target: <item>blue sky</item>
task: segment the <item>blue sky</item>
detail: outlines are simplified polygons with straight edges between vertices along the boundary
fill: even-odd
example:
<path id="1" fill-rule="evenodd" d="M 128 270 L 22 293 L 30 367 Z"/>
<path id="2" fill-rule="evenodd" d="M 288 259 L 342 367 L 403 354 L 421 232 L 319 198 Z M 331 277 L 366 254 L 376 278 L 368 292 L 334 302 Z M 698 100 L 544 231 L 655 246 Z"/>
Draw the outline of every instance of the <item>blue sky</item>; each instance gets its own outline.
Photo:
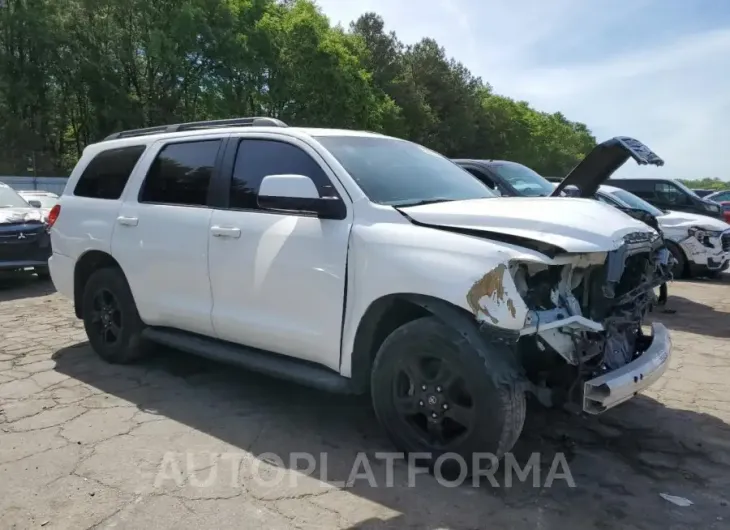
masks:
<path id="1" fill-rule="evenodd" d="M 375 11 L 384 18 L 388 30 L 394 30 L 403 42 L 413 43 L 426 36 L 436 39 L 451 55 L 492 85 L 497 93 L 528 101 L 539 110 L 563 112 L 568 118 L 586 123 L 600 141 L 620 134 L 635 137 L 650 147 L 667 162 L 663 168 L 645 168 L 628 162 L 616 176 L 649 175 L 677 178 L 717 177 L 730 181 L 730 0 L 616 0 L 607 3 L 588 0 L 316 0 L 333 23 L 347 24 L 365 11 Z"/>

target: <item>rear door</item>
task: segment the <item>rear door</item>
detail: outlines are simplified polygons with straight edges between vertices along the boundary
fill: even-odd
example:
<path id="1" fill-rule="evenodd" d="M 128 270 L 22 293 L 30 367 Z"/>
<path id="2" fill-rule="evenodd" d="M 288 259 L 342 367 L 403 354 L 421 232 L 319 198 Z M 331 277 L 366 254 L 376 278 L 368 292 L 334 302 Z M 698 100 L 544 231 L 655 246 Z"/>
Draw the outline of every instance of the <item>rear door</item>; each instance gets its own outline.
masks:
<path id="1" fill-rule="evenodd" d="M 209 224 L 212 212 L 208 205 L 217 164 L 226 139 L 207 136 L 161 141 L 153 146 L 146 163 L 135 174 L 135 186 L 129 186 L 117 217 L 112 243 L 112 254 L 121 264 L 134 295 L 141 318 L 147 325 L 171 327 L 212 336 L 214 335 L 211 320 L 212 301 L 208 269 L 208 242 Z"/>
<path id="2" fill-rule="evenodd" d="M 62 195 L 62 213 L 53 227 L 51 234 L 53 252 L 77 260 L 81 255 L 90 250 L 97 250 L 110 253 L 112 236 L 122 199 L 122 194 L 135 168 L 145 152 L 147 145 L 143 142 L 137 145 L 131 145 L 105 150 L 92 154 L 87 151 L 73 172 Z"/>

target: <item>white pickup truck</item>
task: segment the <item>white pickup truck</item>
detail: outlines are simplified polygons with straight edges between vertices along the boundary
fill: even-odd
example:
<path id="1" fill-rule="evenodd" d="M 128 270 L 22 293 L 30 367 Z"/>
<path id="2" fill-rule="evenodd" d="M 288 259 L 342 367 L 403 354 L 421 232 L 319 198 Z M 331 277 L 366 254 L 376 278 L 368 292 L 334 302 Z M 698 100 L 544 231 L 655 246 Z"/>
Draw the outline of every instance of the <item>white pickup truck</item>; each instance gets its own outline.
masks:
<path id="1" fill-rule="evenodd" d="M 110 362 L 131 363 L 156 342 L 333 392 L 370 393 L 376 414 L 396 446 L 402 451 L 469 456 L 481 452 L 502 456 L 517 440 L 524 422 L 527 393 L 547 404 L 576 403 L 587 413 L 600 413 L 630 398 L 659 378 L 670 360 L 670 339 L 666 327 L 654 323 L 651 334 L 644 335 L 642 320 L 654 301 L 654 288 L 670 278 L 668 255 L 654 229 L 614 208 L 594 200 L 570 198 L 498 198 L 476 178 L 437 153 L 407 141 L 368 132 L 290 127 L 269 117 L 171 125 L 118 133 L 86 148 L 50 218 L 53 253 L 49 266 L 56 289 L 73 300 L 95 352 Z"/>

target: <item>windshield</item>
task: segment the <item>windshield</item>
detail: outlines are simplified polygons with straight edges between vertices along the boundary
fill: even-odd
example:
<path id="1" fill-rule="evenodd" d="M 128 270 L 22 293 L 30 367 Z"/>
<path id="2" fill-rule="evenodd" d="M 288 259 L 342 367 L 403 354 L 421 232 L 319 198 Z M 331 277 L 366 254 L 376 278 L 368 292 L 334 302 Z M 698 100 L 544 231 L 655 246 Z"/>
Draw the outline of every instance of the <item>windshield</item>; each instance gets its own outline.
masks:
<path id="1" fill-rule="evenodd" d="M 554 185 L 546 179 L 531 169 L 518 163 L 510 162 L 489 163 L 490 169 L 507 182 L 522 196 L 549 196 L 554 190 Z"/>
<path id="2" fill-rule="evenodd" d="M 33 200 L 40 202 L 42 208 L 51 208 L 58 202 L 58 198 L 51 195 L 24 195 L 23 198 L 27 201 Z"/>
<path id="3" fill-rule="evenodd" d="M 497 197 L 494 193 L 470 173 L 444 157 L 417 144 L 387 137 L 331 136 L 321 136 L 316 139 L 331 153 L 352 177 L 371 202 L 395 206 L 404 206 L 424 203 Z"/>
<path id="4" fill-rule="evenodd" d="M 30 208 L 30 206 L 16 191 L 9 187 L 4 186 L 0 186 L 0 208 Z"/>
<path id="5" fill-rule="evenodd" d="M 629 206 L 629 207 L 645 211 L 656 217 L 663 215 L 665 213 L 637 196 L 623 189 L 619 189 L 610 192 L 610 194 Z"/>

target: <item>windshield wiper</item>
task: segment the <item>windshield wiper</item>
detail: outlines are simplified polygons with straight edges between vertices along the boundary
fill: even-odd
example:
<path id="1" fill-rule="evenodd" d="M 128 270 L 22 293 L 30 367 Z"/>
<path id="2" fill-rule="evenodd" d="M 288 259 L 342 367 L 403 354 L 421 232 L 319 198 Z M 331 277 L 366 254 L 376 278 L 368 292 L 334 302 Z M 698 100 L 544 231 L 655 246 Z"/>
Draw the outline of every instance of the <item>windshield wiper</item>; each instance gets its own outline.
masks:
<path id="1" fill-rule="evenodd" d="M 438 203 L 443 202 L 450 202 L 458 199 L 456 199 L 439 197 L 439 198 L 424 199 L 408 201 L 405 201 L 398 203 L 391 204 L 391 206 L 396 207 L 405 207 L 418 206 Z"/>

